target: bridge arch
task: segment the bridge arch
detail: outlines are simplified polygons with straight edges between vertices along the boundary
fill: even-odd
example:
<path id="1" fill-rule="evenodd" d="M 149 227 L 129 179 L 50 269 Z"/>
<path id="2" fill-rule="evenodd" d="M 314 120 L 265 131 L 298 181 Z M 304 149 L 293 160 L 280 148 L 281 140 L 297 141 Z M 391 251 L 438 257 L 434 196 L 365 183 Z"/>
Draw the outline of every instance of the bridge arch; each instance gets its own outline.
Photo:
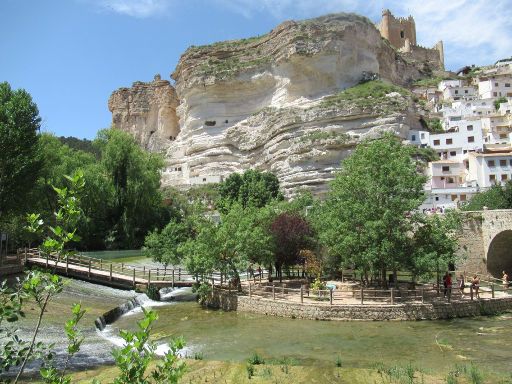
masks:
<path id="1" fill-rule="evenodd" d="M 492 240 L 489 246 L 487 254 L 487 271 L 493 276 L 499 278 L 502 276 L 502 271 L 506 271 L 509 275 L 512 275 L 512 230 L 505 230 L 498 233 Z"/>

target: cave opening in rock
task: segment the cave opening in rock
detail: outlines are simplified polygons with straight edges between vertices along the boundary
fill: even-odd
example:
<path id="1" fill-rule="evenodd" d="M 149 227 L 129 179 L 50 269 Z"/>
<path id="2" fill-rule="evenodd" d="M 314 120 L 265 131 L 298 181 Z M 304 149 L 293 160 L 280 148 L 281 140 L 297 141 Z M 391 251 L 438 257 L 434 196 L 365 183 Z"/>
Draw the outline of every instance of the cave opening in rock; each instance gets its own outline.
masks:
<path id="1" fill-rule="evenodd" d="M 505 230 L 496 235 L 490 244 L 487 256 L 487 268 L 490 274 L 497 278 L 502 278 L 502 271 L 506 271 L 510 276 L 512 272 L 512 230 Z"/>

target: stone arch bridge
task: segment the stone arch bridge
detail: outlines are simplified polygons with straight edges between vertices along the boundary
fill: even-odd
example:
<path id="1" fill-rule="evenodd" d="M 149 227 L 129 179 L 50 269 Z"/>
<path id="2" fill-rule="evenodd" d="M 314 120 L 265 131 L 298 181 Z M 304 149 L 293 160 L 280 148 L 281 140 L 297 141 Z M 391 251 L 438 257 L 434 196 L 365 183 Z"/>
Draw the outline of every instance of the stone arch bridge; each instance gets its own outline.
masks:
<path id="1" fill-rule="evenodd" d="M 512 210 L 493 210 L 473 211 L 464 213 L 463 228 L 459 238 L 459 253 L 462 257 L 461 265 L 456 265 L 456 270 L 464 270 L 470 273 L 476 273 L 489 274 L 497 278 L 501 278 L 503 269 L 512 277 Z"/>

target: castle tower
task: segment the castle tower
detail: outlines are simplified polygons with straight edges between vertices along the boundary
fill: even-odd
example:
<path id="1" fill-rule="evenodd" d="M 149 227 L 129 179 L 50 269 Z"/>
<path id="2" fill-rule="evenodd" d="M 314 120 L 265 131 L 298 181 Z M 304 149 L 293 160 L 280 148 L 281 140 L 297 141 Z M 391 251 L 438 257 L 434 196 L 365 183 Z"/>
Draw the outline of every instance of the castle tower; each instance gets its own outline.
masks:
<path id="1" fill-rule="evenodd" d="M 389 9 L 384 9 L 382 13 L 382 20 L 377 26 L 382 36 L 386 38 L 395 48 L 400 49 L 404 47 L 407 38 L 411 46 L 416 46 L 416 31 L 414 18 L 411 15 L 406 18 L 397 18 L 393 16 Z"/>

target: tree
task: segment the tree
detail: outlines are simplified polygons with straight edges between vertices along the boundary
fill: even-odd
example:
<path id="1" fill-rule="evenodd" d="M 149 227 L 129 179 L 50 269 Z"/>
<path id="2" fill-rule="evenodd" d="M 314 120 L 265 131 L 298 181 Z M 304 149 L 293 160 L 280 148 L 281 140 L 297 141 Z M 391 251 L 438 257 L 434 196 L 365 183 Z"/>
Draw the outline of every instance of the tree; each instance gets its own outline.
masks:
<path id="1" fill-rule="evenodd" d="M 151 232 L 146 236 L 144 246 L 144 254 L 152 259 L 165 265 L 173 264 L 174 265 L 179 264 L 183 258 L 179 248 L 188 238 L 189 234 L 189 229 L 186 223 L 172 219 L 160 233 L 158 230 Z"/>
<path id="2" fill-rule="evenodd" d="M 95 144 L 101 149 L 101 164 L 111 186 L 112 195 L 105 208 L 110 232 L 106 241 L 109 248 L 141 247 L 147 231 L 161 225 L 164 219 L 168 219 L 162 206 L 162 197 L 159 190 L 160 184 L 160 172 L 164 164 L 161 155 L 146 152 L 139 147 L 132 136 L 119 130 L 112 129 L 99 132 Z"/>
<path id="3" fill-rule="evenodd" d="M 402 145 L 398 138 L 387 133 L 382 138 L 361 143 L 350 157 L 345 160 L 331 185 L 327 200 L 322 207 L 320 217 L 316 221 L 320 231 L 320 238 L 330 253 L 339 257 L 340 265 L 355 265 L 367 272 L 379 274 L 384 285 L 387 269 L 396 270 L 407 256 L 410 242 L 410 234 L 414 228 L 414 216 L 410 214 L 424 201 L 423 186 L 427 178 L 420 174 L 412 157 L 412 148 Z"/>
<path id="4" fill-rule="evenodd" d="M 275 249 L 275 265 L 277 274 L 282 282 L 282 267 L 296 264 L 299 260 L 299 254 L 301 250 L 306 248 L 312 244 L 311 236 L 312 230 L 308 222 L 298 214 L 284 212 L 276 216 L 269 228 L 274 239 Z"/>
<path id="5" fill-rule="evenodd" d="M 410 250 L 410 257 L 406 259 L 405 267 L 416 276 L 426 275 L 430 278 L 433 271 L 437 271 L 438 276 L 440 270 L 446 270 L 450 264 L 455 264 L 456 260 L 457 242 L 457 235 L 461 228 L 462 220 L 459 213 L 450 209 L 443 215 L 417 215 L 417 227 L 414 232 L 414 237 L 412 238 Z"/>
<path id="6" fill-rule="evenodd" d="M 12 90 L 8 82 L 2 82 L 0 86 L 0 218 L 11 212 L 22 211 L 27 207 L 27 197 L 36 181 L 41 167 L 41 160 L 38 150 L 38 131 L 41 121 L 37 107 L 30 95 L 24 90 Z"/>
<path id="7" fill-rule="evenodd" d="M 269 263 L 272 257 L 272 239 L 266 230 L 261 224 L 261 210 L 255 207 L 248 207 L 244 209 L 238 204 L 234 204 L 229 211 L 221 216 L 221 221 L 218 225 L 204 217 L 198 216 L 194 228 L 195 235 L 182 245 L 178 250 L 184 254 L 184 263 L 188 270 L 195 274 L 202 275 L 210 273 L 217 270 L 232 278 L 236 281 L 240 281 L 240 272 L 246 270 L 251 262 Z"/>
<path id="8" fill-rule="evenodd" d="M 496 184 L 492 186 L 487 190 L 474 195 L 469 202 L 462 206 L 462 210 L 469 211 L 482 210 L 485 206 L 489 209 L 512 209 L 512 180 L 506 183 L 504 187 Z"/>
<path id="9" fill-rule="evenodd" d="M 274 174 L 267 172 L 262 172 L 255 170 L 247 170 L 241 175 L 237 173 L 231 174 L 224 182 L 220 184 L 219 190 L 220 198 L 218 204 L 219 211 L 226 213 L 234 203 L 238 203 L 244 208 L 251 206 L 261 208 L 273 200 L 283 200 L 283 196 L 279 190 L 279 182 L 277 178 Z"/>

